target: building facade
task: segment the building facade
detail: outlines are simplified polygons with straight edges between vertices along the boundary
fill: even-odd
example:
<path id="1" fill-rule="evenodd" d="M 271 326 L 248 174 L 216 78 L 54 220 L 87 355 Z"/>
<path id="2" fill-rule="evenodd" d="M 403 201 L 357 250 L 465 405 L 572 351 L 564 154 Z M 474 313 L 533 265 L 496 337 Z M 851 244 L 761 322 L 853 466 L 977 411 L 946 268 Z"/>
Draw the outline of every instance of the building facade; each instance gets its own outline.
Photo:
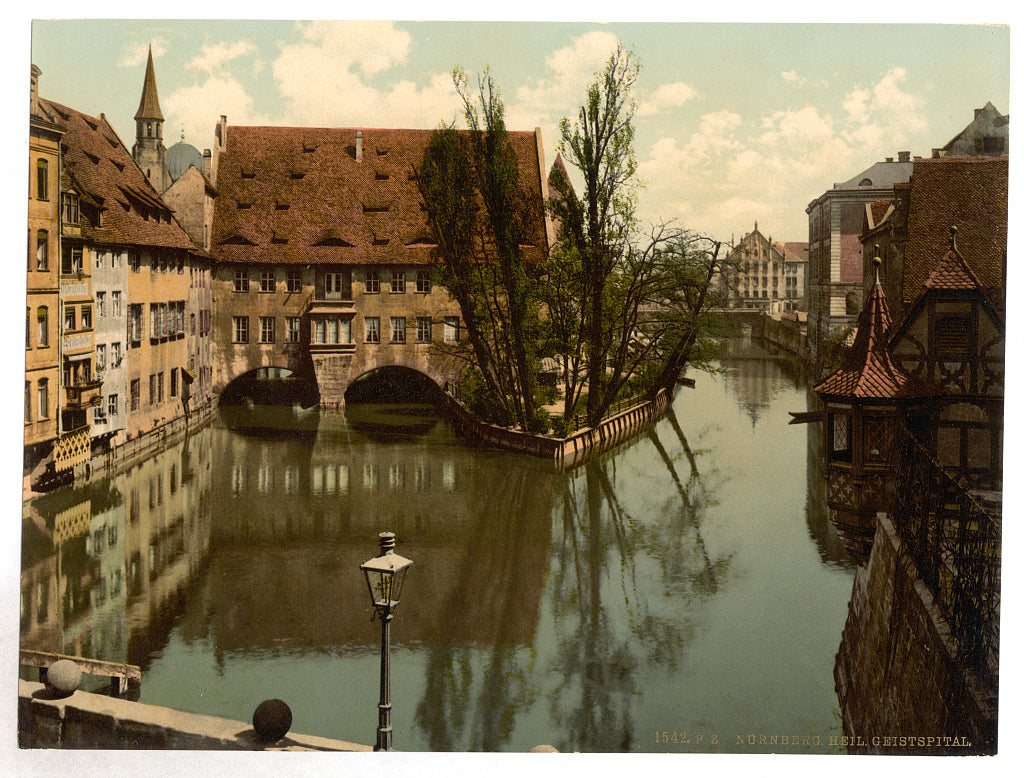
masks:
<path id="1" fill-rule="evenodd" d="M 58 404 L 60 369 L 59 327 L 60 203 L 59 182 L 61 166 L 60 144 L 65 130 L 62 121 L 39 96 L 40 69 L 33 64 L 31 74 L 28 212 L 26 330 L 24 468 L 29 473 L 44 460 L 58 434 Z"/>
<path id="2" fill-rule="evenodd" d="M 908 181 L 914 165 L 909 151 L 901 151 L 897 160 L 889 158 L 872 166 L 845 182 L 837 183 L 807 206 L 809 229 L 807 292 L 808 300 L 808 345 L 813 358 L 819 353 L 822 343 L 833 333 L 855 327 L 863 298 L 863 266 L 862 247 L 859 239 L 864 225 L 864 207 L 874 201 L 892 198 L 895 184 Z"/>
<path id="3" fill-rule="evenodd" d="M 804 309 L 805 287 L 807 261 L 807 244 L 798 242 L 776 242 L 762 233 L 755 222 L 753 231 L 744 235 L 729 253 L 721 280 L 727 307 L 761 310 L 773 314 Z"/>
<path id="4" fill-rule="evenodd" d="M 217 126 L 212 165 L 215 199 L 210 252 L 214 259 L 213 385 L 216 392 L 244 373 L 259 367 L 283 367 L 316 380 L 323 405 L 341 405 L 348 384 L 369 370 L 391 365 L 416 369 L 442 386 L 459 375 L 462 364 L 443 347 L 456 344 L 465 336 L 458 306 L 445 289 L 434 284 L 431 273 L 433 242 L 415 176 L 432 131 L 426 130 L 233 127 L 223 116 Z M 540 132 L 510 132 L 524 191 L 538 206 L 546 191 Z M 546 222 L 539 217 L 523 250 L 526 261 L 538 261 L 548 251 Z"/>

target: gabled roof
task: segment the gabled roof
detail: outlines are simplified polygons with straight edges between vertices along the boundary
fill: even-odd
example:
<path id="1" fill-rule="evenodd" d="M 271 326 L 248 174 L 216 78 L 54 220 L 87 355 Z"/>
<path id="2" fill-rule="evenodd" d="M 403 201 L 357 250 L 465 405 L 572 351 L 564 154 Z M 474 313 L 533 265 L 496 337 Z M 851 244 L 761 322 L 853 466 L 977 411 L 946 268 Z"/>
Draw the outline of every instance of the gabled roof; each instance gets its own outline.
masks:
<path id="1" fill-rule="evenodd" d="M 785 256 L 785 262 L 807 262 L 809 259 L 809 242 L 794 242 L 790 241 L 779 244 Z"/>
<path id="2" fill-rule="evenodd" d="M 134 116 L 135 120 L 144 119 L 164 119 L 159 103 L 152 50 L 150 45 L 142 93 L 138 110 Z"/>
<path id="3" fill-rule="evenodd" d="M 855 341 L 842 366 L 815 386 L 814 391 L 820 395 L 836 398 L 893 400 L 897 399 L 927 396 L 934 393 L 921 383 L 895 366 L 887 349 L 887 334 L 892 322 L 883 290 L 877 278 L 860 316 Z"/>
<path id="4" fill-rule="evenodd" d="M 903 301 L 909 302 L 915 299 L 948 245 L 949 225 L 956 224 L 960 231 L 956 241 L 964 255 L 971 257 L 971 264 L 982 288 L 995 289 L 1002 287 L 1007 244 L 1008 196 L 1008 156 L 996 157 L 953 157 L 921 159 L 917 161 L 911 183 L 904 265 Z"/>
<path id="5" fill-rule="evenodd" d="M 413 264 L 430 262 L 433 248 L 427 218 L 416 178 L 432 130 L 229 126 L 218 162 L 211 254 L 220 262 L 328 264 Z M 536 142 L 533 132 L 508 132 L 518 162 L 521 187 L 541 215 L 541 175 Z M 529 246 L 523 249 L 524 259 L 537 261 L 547 254 L 547 241 L 542 217 L 529 227 Z M 357 131 L 362 133 L 361 160 L 357 160 Z"/>
<path id="6" fill-rule="evenodd" d="M 40 99 L 44 104 L 58 115 L 66 126 L 63 142 L 63 165 L 75 188 L 89 203 L 95 203 L 102 214 L 99 225 L 93 223 L 85 212 L 81 214 L 82 235 L 87 239 L 102 243 L 188 249 L 195 247 L 173 217 L 173 212 L 164 202 L 134 161 L 104 116 L 92 117 L 51 101 Z"/>

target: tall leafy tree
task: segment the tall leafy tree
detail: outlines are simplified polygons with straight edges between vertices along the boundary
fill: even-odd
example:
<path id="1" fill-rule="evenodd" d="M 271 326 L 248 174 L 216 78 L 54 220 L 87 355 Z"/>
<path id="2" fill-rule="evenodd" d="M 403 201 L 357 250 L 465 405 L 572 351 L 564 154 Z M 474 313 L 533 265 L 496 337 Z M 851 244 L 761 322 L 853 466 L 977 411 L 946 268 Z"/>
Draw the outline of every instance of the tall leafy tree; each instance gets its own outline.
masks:
<path id="1" fill-rule="evenodd" d="M 438 245 L 436 253 L 440 278 L 459 304 L 471 348 L 466 358 L 478 369 L 500 422 L 513 422 L 526 430 L 536 427 L 537 408 L 535 400 L 537 327 L 536 270 L 524 262 L 522 247 L 543 213 L 529 202 L 521 189 L 518 164 L 504 121 L 504 109 L 497 86 L 487 70 L 478 81 L 476 94 L 470 90 L 466 74 L 458 67 L 452 72 L 455 85 L 462 100 L 468 131 L 461 132 L 448 125 L 434 132 L 425 152 L 418 183 Z"/>
<path id="2" fill-rule="evenodd" d="M 550 320 L 553 347 L 561 356 L 566 379 L 565 415 L 571 416 L 585 389 L 587 423 L 596 426 L 633 377 L 641 376 L 652 391 L 673 385 L 687 363 L 707 367 L 712 321 L 709 308 L 718 303 L 718 277 L 722 268 L 719 243 L 663 222 L 642 235 L 635 216 L 637 187 L 632 122 L 636 106 L 630 95 L 640 70 L 634 56 L 619 46 L 590 87 L 575 120 L 562 119 L 559 152 L 583 180 L 578 196 L 563 165 L 556 163 L 551 176 L 553 194 L 548 205 L 560 232 L 548 271 L 544 297 Z"/>

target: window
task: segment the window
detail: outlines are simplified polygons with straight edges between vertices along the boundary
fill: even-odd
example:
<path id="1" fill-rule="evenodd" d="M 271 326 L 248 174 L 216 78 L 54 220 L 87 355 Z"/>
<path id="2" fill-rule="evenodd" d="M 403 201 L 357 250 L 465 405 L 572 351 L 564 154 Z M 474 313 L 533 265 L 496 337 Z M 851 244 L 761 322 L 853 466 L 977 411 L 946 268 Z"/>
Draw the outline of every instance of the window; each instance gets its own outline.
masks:
<path id="1" fill-rule="evenodd" d="M 66 275 L 71 274 L 81 274 L 83 271 L 83 251 L 81 246 L 72 246 L 69 251 L 64 253 L 61 262 L 61 272 Z"/>
<path id="2" fill-rule="evenodd" d="M 143 328 L 143 308 L 142 304 L 133 304 L 129 306 L 129 340 L 134 343 L 141 341 L 141 335 Z"/>
<path id="3" fill-rule="evenodd" d="M 111 296 L 111 315 L 115 317 L 121 317 L 121 291 L 112 291 Z"/>
<path id="4" fill-rule="evenodd" d="M 313 321 L 313 328 L 312 337 L 313 343 L 321 344 L 326 341 L 325 334 L 326 326 L 324 320 L 318 320 Z"/>
<path id="5" fill-rule="evenodd" d="M 104 370 L 106 366 L 106 344 L 101 344 L 96 346 L 95 355 L 96 368 L 98 372 Z"/>
<path id="6" fill-rule="evenodd" d="M 444 342 L 459 342 L 459 317 L 445 317 L 444 324 Z"/>
<path id="7" fill-rule="evenodd" d="M 44 230 L 37 231 L 36 244 L 36 269 L 40 271 L 44 271 L 48 270 L 48 232 Z"/>
<path id="8" fill-rule="evenodd" d="M 38 327 L 37 340 L 37 347 L 48 347 L 48 307 L 42 306 L 37 311 L 37 323 Z"/>
<path id="9" fill-rule="evenodd" d="M 431 277 L 429 271 L 419 270 L 421 271 L 417 271 L 416 291 L 419 293 L 431 293 Z"/>
<path id="10" fill-rule="evenodd" d="M 194 313 L 190 313 L 190 334 L 195 336 L 196 332 L 196 317 Z"/>
<path id="11" fill-rule="evenodd" d="M 380 279 L 378 271 L 366 271 L 365 293 L 379 293 L 380 289 Z"/>
<path id="12" fill-rule="evenodd" d="M 76 323 L 76 309 L 71 306 L 66 306 L 64 312 L 64 330 L 69 332 L 77 330 Z"/>
<path id="13" fill-rule="evenodd" d="M 954 317 L 945 317 L 936 320 L 934 331 L 934 343 L 936 355 L 940 358 L 963 359 L 967 358 L 970 342 L 970 321 L 964 318 Z"/>
<path id="14" fill-rule="evenodd" d="M 86 305 L 81 308 L 81 329 L 92 329 L 92 306 Z"/>
<path id="15" fill-rule="evenodd" d="M 111 344 L 111 367 L 116 368 L 120 366 L 121 358 L 121 346 L 120 342 L 115 342 Z"/>
<path id="16" fill-rule="evenodd" d="M 37 389 L 37 411 L 39 419 L 45 419 L 49 418 L 48 381 L 47 377 L 38 380 Z"/>
<path id="17" fill-rule="evenodd" d="M 390 343 L 406 343 L 406 317 L 391 317 L 391 328 Z"/>
<path id="18" fill-rule="evenodd" d="M 432 323 L 430 317 L 417 317 L 417 343 L 429 343 L 432 339 Z"/>
<path id="19" fill-rule="evenodd" d="M 139 408 L 141 391 L 140 388 L 140 379 L 133 379 L 130 383 L 130 407 L 131 411 L 137 411 Z"/>
<path id="20" fill-rule="evenodd" d="M 327 320 L 327 342 L 329 343 L 338 344 L 338 319 Z"/>
<path id="21" fill-rule="evenodd" d="M 259 342 L 264 343 L 273 343 L 275 340 L 275 317 L 260 316 L 260 327 Z"/>
<path id="22" fill-rule="evenodd" d="M 392 271 L 391 278 L 391 293 L 406 293 L 405 278 L 405 271 Z"/>
<path id="23" fill-rule="evenodd" d="M 300 317 L 286 317 L 286 342 L 291 343 L 299 343 L 301 339 L 301 321 Z"/>
<path id="24" fill-rule="evenodd" d="M 366 343 L 380 343 L 380 322 L 379 317 L 366 317 L 365 320 L 366 335 L 365 340 Z"/>
<path id="25" fill-rule="evenodd" d="M 25 381 L 24 398 L 24 419 L 25 423 L 31 423 L 33 420 L 31 405 L 31 381 Z"/>
<path id="26" fill-rule="evenodd" d="M 301 270 L 287 270 L 286 287 L 288 292 L 301 292 Z"/>
<path id="27" fill-rule="evenodd" d="M 341 332 L 340 334 L 342 343 L 351 344 L 352 342 L 351 319 L 342 319 L 340 323 Z"/>
<path id="28" fill-rule="evenodd" d="M 833 460 L 844 461 L 848 462 L 852 461 L 851 425 L 851 418 L 848 414 L 834 413 L 830 415 L 831 456 Z"/>
<path id="29" fill-rule="evenodd" d="M 249 289 L 249 284 L 248 271 L 243 269 L 236 270 L 234 280 L 234 291 L 239 292 L 247 292 Z"/>
<path id="30" fill-rule="evenodd" d="M 156 395 L 157 387 L 156 378 L 157 378 L 156 374 L 151 374 L 149 378 L 149 404 L 151 405 L 155 404 L 156 400 Z"/>
<path id="31" fill-rule="evenodd" d="M 105 306 L 106 296 L 105 292 L 96 292 L 95 299 L 98 317 L 103 317 L 106 315 L 105 310 Z"/>
<path id="32" fill-rule="evenodd" d="M 140 271 L 141 263 L 141 254 L 138 252 L 129 252 L 129 267 L 131 271 L 136 272 Z"/>
<path id="33" fill-rule="evenodd" d="M 260 274 L 260 292 L 275 292 L 275 285 L 274 270 L 263 270 Z"/>
<path id="34" fill-rule="evenodd" d="M 31 349 L 31 308 L 26 306 L 26 317 L 25 340 L 25 349 Z"/>
<path id="35" fill-rule="evenodd" d="M 178 368 L 172 368 L 170 372 L 170 389 L 169 396 L 173 398 L 178 396 L 178 392 L 179 372 Z"/>
<path id="36" fill-rule="evenodd" d="M 164 372 L 157 373 L 157 401 L 162 403 L 164 398 Z"/>
<path id="37" fill-rule="evenodd" d="M 37 199 L 42 200 L 48 200 L 48 164 L 47 160 L 39 159 L 36 165 L 36 171 Z"/>
<path id="38" fill-rule="evenodd" d="M 349 271 L 344 272 L 334 273 L 329 272 L 324 274 L 324 299 L 337 300 L 351 299 L 351 287 Z"/>
<path id="39" fill-rule="evenodd" d="M 74 224 L 78 224 L 80 220 L 79 202 L 79 198 L 77 194 L 73 192 L 66 192 L 63 196 L 63 218 L 65 223 Z"/>
<path id="40" fill-rule="evenodd" d="M 162 320 L 160 306 L 158 303 L 150 303 L 150 338 L 158 338 L 162 331 Z"/>
<path id="41" fill-rule="evenodd" d="M 248 317 L 235 316 L 233 319 L 233 342 L 238 343 L 249 343 L 249 322 Z"/>

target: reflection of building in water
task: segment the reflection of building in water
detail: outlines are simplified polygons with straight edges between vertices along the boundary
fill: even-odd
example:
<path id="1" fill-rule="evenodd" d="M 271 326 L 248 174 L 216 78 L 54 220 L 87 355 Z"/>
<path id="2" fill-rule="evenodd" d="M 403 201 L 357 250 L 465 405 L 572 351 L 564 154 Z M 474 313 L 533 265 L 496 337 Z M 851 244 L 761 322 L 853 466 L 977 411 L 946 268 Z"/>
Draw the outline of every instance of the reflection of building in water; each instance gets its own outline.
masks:
<path id="1" fill-rule="evenodd" d="M 824 430 L 820 424 L 810 424 L 806 426 L 807 436 L 807 489 L 806 516 L 810 536 L 813 540 L 824 563 L 847 568 L 855 567 L 855 562 L 849 554 L 829 519 L 829 509 L 825 485 L 825 450 Z M 821 413 L 823 405 L 820 399 L 808 388 L 808 411 Z"/>
<path id="2" fill-rule="evenodd" d="M 776 360 L 761 346 L 753 342 L 748 335 L 740 338 L 728 338 L 729 357 L 722 362 L 726 370 L 726 380 L 738 402 L 751 419 L 752 427 L 756 427 L 761 415 L 769 406 L 773 397 L 793 384 L 783 373 L 781 367 L 786 357 L 780 357 Z M 743 360 L 743 370 L 730 370 L 730 364 Z"/>
<path id="3" fill-rule="evenodd" d="M 122 473 L 79 490 L 61 490 L 28 503 L 24 507 L 21 588 L 21 647 L 26 648 L 144 665 L 153 647 L 167 635 L 154 628 L 154 620 L 191 580 L 204 561 L 209 544 L 210 430 L 206 428 Z"/>
<path id="4" fill-rule="evenodd" d="M 553 474 L 544 469 L 527 469 L 502 454 L 489 459 L 451 443 L 442 431 L 421 436 L 416 444 L 391 445 L 376 443 L 325 417 L 314 446 L 295 440 L 260 440 L 217 429 L 214 450 L 219 465 L 213 486 L 212 556 L 207 583 L 189 608 L 204 614 L 217 602 L 212 626 L 219 651 L 294 645 L 320 649 L 349 644 L 374 644 L 380 637 L 365 624 L 369 616 L 365 585 L 357 567 L 376 552 L 377 533 L 387 530 L 396 532 L 402 555 L 415 560 L 394 639 L 400 641 L 426 640 L 455 645 L 470 643 L 530 644 L 535 629 L 549 543 Z"/>

